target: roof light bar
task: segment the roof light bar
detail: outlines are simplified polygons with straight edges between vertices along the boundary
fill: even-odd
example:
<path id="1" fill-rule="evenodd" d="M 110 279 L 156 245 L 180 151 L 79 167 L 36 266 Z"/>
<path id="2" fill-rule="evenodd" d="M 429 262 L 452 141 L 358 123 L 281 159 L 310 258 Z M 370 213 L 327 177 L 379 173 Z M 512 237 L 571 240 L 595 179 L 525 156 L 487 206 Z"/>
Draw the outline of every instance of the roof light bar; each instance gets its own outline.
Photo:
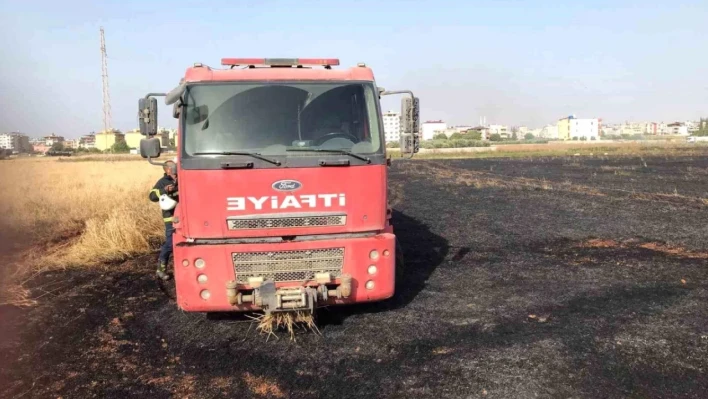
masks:
<path id="1" fill-rule="evenodd" d="M 246 65 L 284 66 L 312 65 L 333 66 L 340 66 L 339 59 L 326 59 L 304 58 L 222 58 L 221 65 L 229 66 Z"/>

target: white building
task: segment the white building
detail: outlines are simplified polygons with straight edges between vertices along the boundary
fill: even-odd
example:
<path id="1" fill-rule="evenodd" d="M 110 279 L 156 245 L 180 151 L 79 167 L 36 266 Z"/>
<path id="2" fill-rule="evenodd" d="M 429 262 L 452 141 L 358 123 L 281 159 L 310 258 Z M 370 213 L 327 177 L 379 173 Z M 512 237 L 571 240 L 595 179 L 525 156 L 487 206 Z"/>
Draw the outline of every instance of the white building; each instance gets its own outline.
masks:
<path id="1" fill-rule="evenodd" d="M 5 149 L 13 149 L 15 141 L 13 136 L 10 134 L 0 134 L 0 148 Z"/>
<path id="2" fill-rule="evenodd" d="M 667 125 L 667 134 L 672 135 L 682 135 L 686 136 L 689 135 L 688 127 L 684 123 L 678 122 L 674 122 L 676 123 L 671 123 Z"/>
<path id="3" fill-rule="evenodd" d="M 53 133 L 51 135 L 43 137 L 44 141 L 45 141 L 45 145 L 50 147 L 56 143 L 63 143 L 66 139 L 62 136 L 58 136 Z"/>
<path id="4" fill-rule="evenodd" d="M 399 142 L 400 138 L 400 113 L 392 111 L 387 112 L 383 113 L 383 118 L 385 138 L 385 142 Z"/>
<path id="5" fill-rule="evenodd" d="M 440 120 L 438 121 L 427 121 L 422 124 L 421 129 L 422 136 L 422 140 L 432 140 L 435 135 L 439 133 L 444 133 L 447 129 L 447 124 Z"/>
<path id="6" fill-rule="evenodd" d="M 539 138 L 552 139 L 557 139 L 559 138 L 558 131 L 558 126 L 556 125 L 547 125 L 542 128 L 541 128 L 539 133 L 534 135 Z"/>
<path id="7" fill-rule="evenodd" d="M 490 125 L 487 127 L 488 137 L 494 134 L 498 134 L 503 138 L 509 138 L 510 136 L 510 132 L 508 126 L 504 125 Z"/>
<path id="8" fill-rule="evenodd" d="M 599 139 L 598 119 L 583 119 L 571 118 L 569 121 L 569 134 L 572 140 L 595 140 Z"/>

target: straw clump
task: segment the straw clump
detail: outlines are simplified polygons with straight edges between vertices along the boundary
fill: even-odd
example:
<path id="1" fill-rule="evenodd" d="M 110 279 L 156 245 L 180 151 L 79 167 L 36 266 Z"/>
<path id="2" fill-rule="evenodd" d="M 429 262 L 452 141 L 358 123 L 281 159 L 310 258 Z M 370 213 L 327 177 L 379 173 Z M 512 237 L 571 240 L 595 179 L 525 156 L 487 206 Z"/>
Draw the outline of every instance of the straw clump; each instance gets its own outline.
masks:
<path id="1" fill-rule="evenodd" d="M 252 318 L 257 324 L 257 330 L 268 337 L 273 336 L 277 338 L 276 332 L 281 331 L 287 332 L 291 340 L 294 340 L 295 334 L 297 330 L 310 331 L 320 334 L 320 332 L 316 325 L 315 316 L 311 311 L 293 311 L 291 312 L 273 312 Z"/>

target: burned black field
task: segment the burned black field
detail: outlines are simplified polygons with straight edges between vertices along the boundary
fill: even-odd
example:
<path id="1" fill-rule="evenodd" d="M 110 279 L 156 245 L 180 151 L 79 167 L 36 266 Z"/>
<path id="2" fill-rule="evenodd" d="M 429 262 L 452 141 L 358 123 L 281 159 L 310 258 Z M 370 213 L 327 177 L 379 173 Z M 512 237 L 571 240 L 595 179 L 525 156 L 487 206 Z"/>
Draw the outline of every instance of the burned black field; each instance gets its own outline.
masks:
<path id="1" fill-rule="evenodd" d="M 482 398 L 706 398 L 708 392 L 708 199 L 708 157 L 567 158 L 420 161 L 394 162 L 390 176 L 395 228 L 405 252 L 406 268 L 394 299 L 380 304 L 320 310 L 318 318 L 321 335 L 302 332 L 292 341 L 283 333 L 278 340 L 257 334 L 249 320 L 242 317 L 210 318 L 181 312 L 152 277 L 153 256 L 100 270 L 45 273 L 33 282 L 37 294 L 59 288 L 29 311 L 1 307 L 0 397 L 192 397 L 196 398 L 233 397 L 317 398 L 321 397 Z"/>

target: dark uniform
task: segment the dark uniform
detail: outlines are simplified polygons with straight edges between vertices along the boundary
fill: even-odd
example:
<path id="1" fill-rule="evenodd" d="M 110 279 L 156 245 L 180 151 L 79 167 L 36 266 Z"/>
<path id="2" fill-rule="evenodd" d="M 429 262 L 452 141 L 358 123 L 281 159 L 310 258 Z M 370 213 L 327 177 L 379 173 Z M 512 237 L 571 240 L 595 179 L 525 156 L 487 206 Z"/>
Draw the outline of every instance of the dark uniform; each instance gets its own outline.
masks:
<path id="1" fill-rule="evenodd" d="M 157 271 L 165 272 L 166 266 L 173 251 L 173 242 L 172 235 L 174 230 L 173 225 L 174 208 L 170 210 L 162 210 L 162 215 L 165 226 L 165 231 L 166 239 L 161 248 L 159 259 L 160 264 Z M 159 180 L 157 182 L 149 194 L 149 199 L 153 202 L 158 202 L 161 195 L 166 194 L 176 201 L 179 202 L 177 186 L 177 181 L 169 175 L 165 173 L 163 177 Z M 169 194 L 165 188 L 170 185 L 175 186 Z"/>

